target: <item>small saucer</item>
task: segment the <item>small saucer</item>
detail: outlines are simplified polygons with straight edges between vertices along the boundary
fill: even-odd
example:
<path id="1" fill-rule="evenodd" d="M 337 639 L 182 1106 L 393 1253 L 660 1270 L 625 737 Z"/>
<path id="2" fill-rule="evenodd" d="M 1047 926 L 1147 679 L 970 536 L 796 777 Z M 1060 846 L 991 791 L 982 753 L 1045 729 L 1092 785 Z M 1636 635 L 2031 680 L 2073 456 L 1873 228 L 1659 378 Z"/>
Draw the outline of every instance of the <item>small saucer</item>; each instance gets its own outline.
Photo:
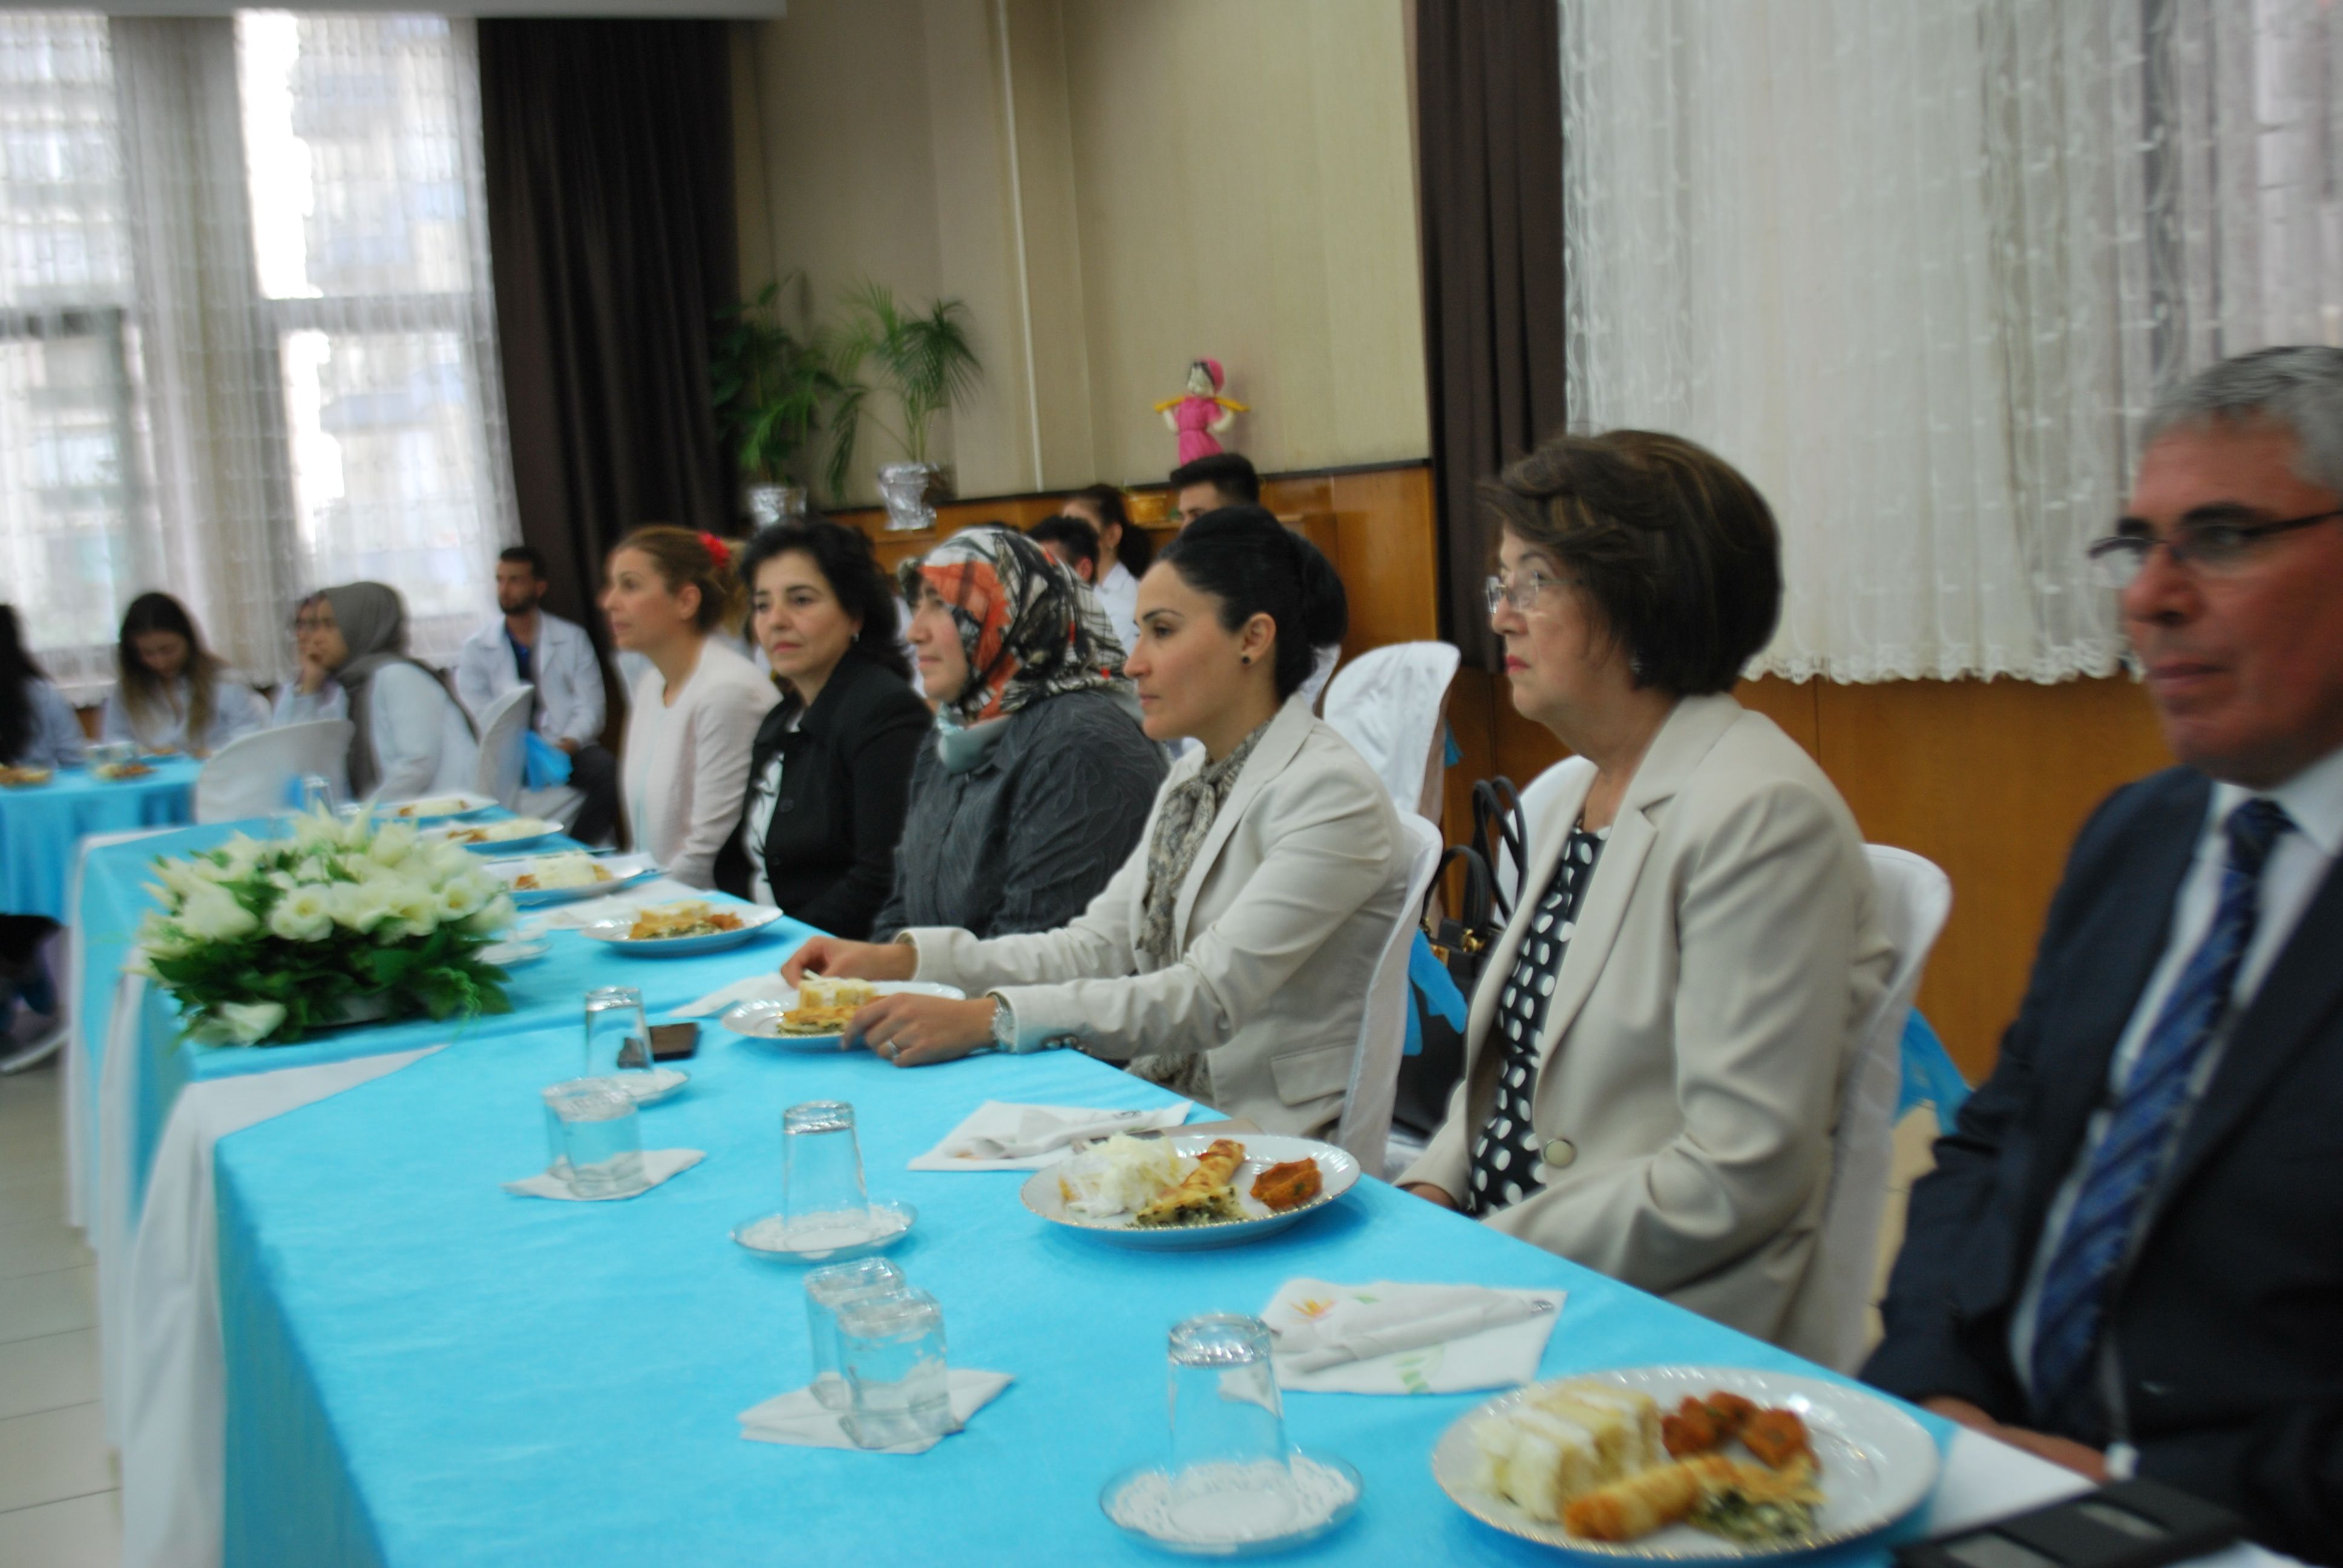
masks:
<path id="1" fill-rule="evenodd" d="M 475 955 L 479 961 L 500 968 L 509 969 L 542 959 L 550 950 L 549 942 L 540 940 L 511 940 L 493 943 L 480 949 Z"/>
<path id="2" fill-rule="evenodd" d="M 1213 1537 L 1184 1536 L 1173 1525 L 1161 1534 L 1117 1515 L 1117 1506 L 1133 1487 L 1144 1485 L 1160 1493 L 1168 1487 L 1170 1478 L 1160 1464 L 1145 1464 L 1120 1473 L 1106 1483 L 1098 1497 L 1102 1513 L 1130 1539 L 1173 1554 L 1228 1558 L 1258 1556 L 1282 1553 L 1330 1533 L 1346 1523 L 1356 1511 L 1363 1495 L 1363 1481 L 1354 1467 L 1334 1455 L 1295 1451 L 1293 1456 L 1317 1469 L 1322 1485 L 1348 1482 L 1349 1495 L 1324 1513 L 1280 1529 Z M 1221 1510 L 1219 1523 L 1225 1524 L 1230 1513 Z"/>
<path id="3" fill-rule="evenodd" d="M 729 1233 L 732 1240 L 748 1250 L 779 1260 L 819 1263 L 848 1260 L 879 1252 L 892 1246 L 910 1231 L 917 1219 L 916 1208 L 901 1202 L 872 1201 L 869 1207 L 873 1231 L 860 1240 L 844 1240 L 836 1232 L 816 1235 L 793 1245 L 786 1232 L 784 1217 L 776 1211 L 739 1224 Z"/>
<path id="4" fill-rule="evenodd" d="M 679 1069 L 662 1067 L 641 1070 L 628 1070 L 609 1075 L 608 1081 L 633 1098 L 639 1107 L 659 1103 L 678 1093 L 689 1081 L 689 1073 Z"/>

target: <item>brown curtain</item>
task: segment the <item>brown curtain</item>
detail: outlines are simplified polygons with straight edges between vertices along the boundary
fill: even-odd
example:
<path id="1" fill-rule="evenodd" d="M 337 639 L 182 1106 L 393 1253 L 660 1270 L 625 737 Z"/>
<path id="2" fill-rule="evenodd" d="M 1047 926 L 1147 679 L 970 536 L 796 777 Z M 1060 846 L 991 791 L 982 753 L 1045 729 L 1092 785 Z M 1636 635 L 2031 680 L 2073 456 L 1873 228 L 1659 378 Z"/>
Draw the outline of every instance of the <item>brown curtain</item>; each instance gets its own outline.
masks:
<path id="1" fill-rule="evenodd" d="M 1433 462 L 1441 531 L 1443 632 L 1482 668 L 1498 663 L 1482 591 L 1495 542 L 1474 505 L 1473 485 L 1563 427 L 1564 414 L 1561 87 L 1558 8 L 1553 0 L 1415 0 L 1423 262 Z"/>
<path id="2" fill-rule="evenodd" d="M 731 533 L 737 481 L 722 457 L 711 406 L 709 354 L 711 313 L 738 294 L 727 24 L 719 21 L 482 20 L 478 24 L 492 270 L 522 537 L 548 557 L 553 609 L 602 633 L 589 606 L 604 554 L 621 534 L 648 521 Z"/>

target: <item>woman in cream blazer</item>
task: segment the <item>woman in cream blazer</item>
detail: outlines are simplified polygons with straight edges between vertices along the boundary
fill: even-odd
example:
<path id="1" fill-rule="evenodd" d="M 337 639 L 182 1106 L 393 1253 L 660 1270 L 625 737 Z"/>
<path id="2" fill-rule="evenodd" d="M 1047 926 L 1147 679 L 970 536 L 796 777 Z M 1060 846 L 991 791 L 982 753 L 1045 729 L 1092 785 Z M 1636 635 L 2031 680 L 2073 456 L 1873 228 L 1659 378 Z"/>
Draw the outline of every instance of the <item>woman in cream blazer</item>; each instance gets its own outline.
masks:
<path id="1" fill-rule="evenodd" d="M 1761 497 L 1718 458 L 1674 437 L 1617 432 L 1557 440 L 1515 467 L 1491 495 L 1505 530 L 1491 599 L 1516 705 L 1581 754 L 1526 856 L 1523 897 L 1483 971 L 1468 1022 L 1466 1066 L 1442 1127 L 1401 1184 L 1537 1245 L 1794 1351 L 1810 1344 L 1801 1295 L 1816 1253 L 1840 1092 L 1863 1024 L 1892 960 L 1856 825 L 1829 782 L 1800 747 L 1728 694 L 1738 669 L 1769 638 L 1780 600 L 1774 527 Z"/>
<path id="2" fill-rule="evenodd" d="M 1081 915 L 1058 930 L 984 940 L 948 927 L 906 930 L 891 946 L 809 940 L 782 971 L 940 980 L 971 993 L 970 1002 L 890 996 L 860 1010 L 848 1033 L 903 1067 L 949 1060 L 987 1044 L 1019 1052 L 1072 1045 L 1274 1131 L 1314 1134 L 1338 1120 L 1374 970 L 1402 910 L 1406 869 L 1394 811 L 1371 768 L 1296 695 L 1311 667 L 1311 646 L 1342 636 L 1342 588 L 1322 555 L 1256 508 L 1201 519 L 1170 548 L 1141 584 L 1140 646 L 1128 662 L 1152 739 L 1198 739 L 1158 794 L 1141 846 Z"/>

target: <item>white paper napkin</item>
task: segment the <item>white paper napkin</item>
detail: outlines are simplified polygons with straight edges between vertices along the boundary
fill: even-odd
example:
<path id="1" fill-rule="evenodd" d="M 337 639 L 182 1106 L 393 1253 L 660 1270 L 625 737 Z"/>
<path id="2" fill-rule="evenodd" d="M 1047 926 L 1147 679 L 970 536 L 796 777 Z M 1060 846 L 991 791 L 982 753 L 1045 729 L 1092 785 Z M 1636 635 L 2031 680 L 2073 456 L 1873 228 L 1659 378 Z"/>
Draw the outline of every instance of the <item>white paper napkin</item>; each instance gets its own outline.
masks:
<path id="1" fill-rule="evenodd" d="M 604 1201 L 629 1198 L 659 1185 L 703 1161 L 706 1152 L 689 1149 L 643 1150 L 642 1159 L 648 1181 L 646 1186 L 636 1192 L 618 1193 L 586 1198 L 573 1192 L 562 1180 L 548 1171 L 503 1184 L 505 1190 L 515 1194 L 566 1201 Z"/>
<path id="2" fill-rule="evenodd" d="M 740 1435 L 747 1440 L 804 1446 L 849 1449 L 859 1448 L 841 1424 L 842 1412 L 821 1406 L 809 1389 L 800 1388 L 777 1396 L 739 1413 Z M 955 1422 L 962 1426 L 1013 1381 L 1010 1374 L 956 1368 L 948 1371 L 949 1399 Z M 923 1453 L 942 1439 L 929 1439 L 867 1452 L 905 1454 Z"/>
<path id="3" fill-rule="evenodd" d="M 1182 1124 L 1193 1104 L 1188 1101 L 1144 1111 L 1027 1104 L 987 1101 L 981 1104 L 937 1145 L 909 1161 L 908 1169 L 930 1171 L 1036 1170 L 1065 1158 L 1073 1143 L 1094 1138 L 1173 1127 Z"/>
<path id="4" fill-rule="evenodd" d="M 1278 1290 L 1262 1316 L 1276 1335 L 1272 1357 L 1279 1385 L 1287 1390 L 1385 1394 L 1455 1392 L 1520 1384 L 1533 1379 L 1565 1297 L 1565 1292 L 1378 1282 L 1347 1286 L 1307 1278 L 1289 1281 Z"/>
<path id="5" fill-rule="evenodd" d="M 751 975 L 720 988 L 682 1007 L 673 1010 L 671 1017 L 698 1018 L 719 1014 L 738 1004 L 748 1001 L 779 1001 L 790 999 L 794 994 L 793 989 L 784 982 L 776 970 Z"/>

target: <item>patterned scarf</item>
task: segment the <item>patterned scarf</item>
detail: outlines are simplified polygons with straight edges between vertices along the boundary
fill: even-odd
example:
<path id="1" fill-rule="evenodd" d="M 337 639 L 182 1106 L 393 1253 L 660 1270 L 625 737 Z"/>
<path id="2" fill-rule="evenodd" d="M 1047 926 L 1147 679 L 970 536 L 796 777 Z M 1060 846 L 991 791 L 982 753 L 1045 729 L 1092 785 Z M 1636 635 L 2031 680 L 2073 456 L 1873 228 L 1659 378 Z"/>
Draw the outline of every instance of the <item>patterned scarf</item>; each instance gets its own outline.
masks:
<path id="1" fill-rule="evenodd" d="M 1168 789 L 1148 847 L 1148 883 L 1142 901 L 1142 923 L 1136 947 L 1161 965 L 1168 965 L 1174 956 L 1172 924 L 1180 891 L 1242 769 L 1272 720 L 1262 723 L 1221 760 L 1205 764 L 1197 774 Z"/>
<path id="2" fill-rule="evenodd" d="M 964 530 L 898 569 L 905 598 L 917 607 L 923 586 L 932 586 L 951 610 L 971 675 L 961 692 L 938 711 L 940 723 L 968 726 L 1008 716 L 1041 699 L 1090 689 L 1131 694 L 1121 672 L 1124 650 L 1092 592 L 1028 538 L 1004 525 L 988 524 Z"/>

